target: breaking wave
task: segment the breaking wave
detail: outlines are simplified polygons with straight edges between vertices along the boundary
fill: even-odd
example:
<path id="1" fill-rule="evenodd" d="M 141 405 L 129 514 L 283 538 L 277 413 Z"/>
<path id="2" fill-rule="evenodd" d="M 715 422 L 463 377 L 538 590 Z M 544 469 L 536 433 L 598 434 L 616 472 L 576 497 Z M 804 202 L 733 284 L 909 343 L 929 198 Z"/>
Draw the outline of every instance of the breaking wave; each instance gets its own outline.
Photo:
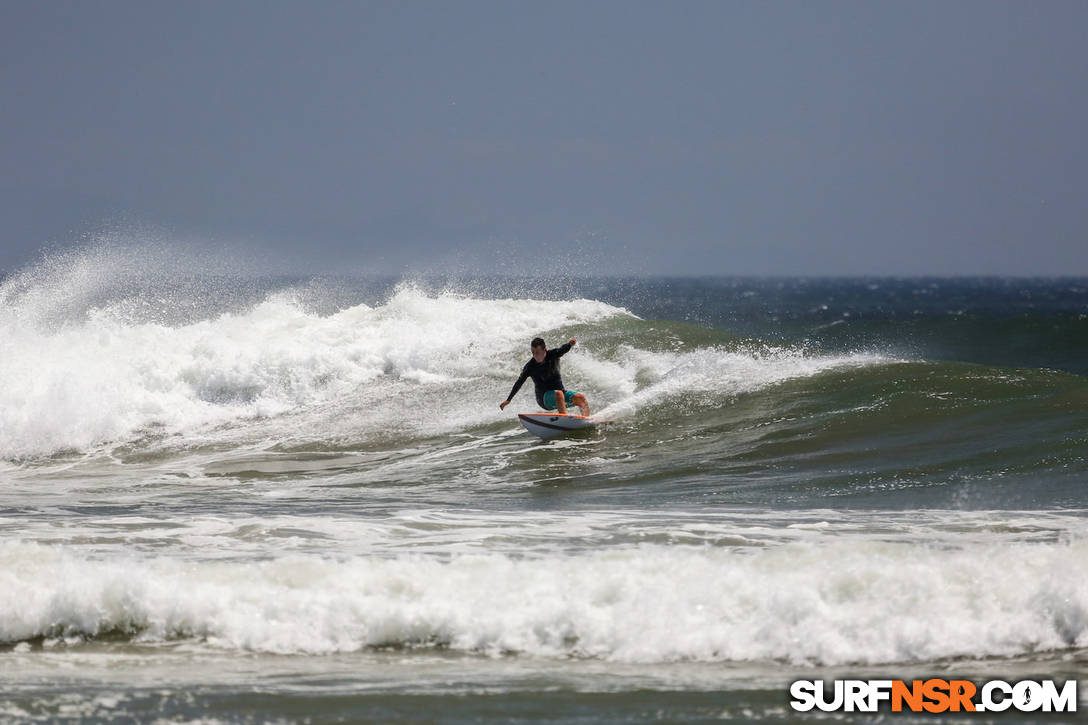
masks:
<path id="1" fill-rule="evenodd" d="M 778 660 L 802 664 L 925 662 L 940 658 L 1001 656 L 1088 646 L 1088 583 L 1070 575 L 1088 555 L 1088 543 L 977 544 L 955 551 L 873 541 L 786 545 L 744 552 L 728 549 L 652 545 L 526 558 L 498 553 L 337 559 L 295 554 L 266 561 L 196 562 L 163 558 L 92 560 L 59 547 L 16 542 L 0 545 L 0 642 L 37 641 L 47 647 L 77 643 L 88 637 L 119 636 L 139 642 L 197 638 L 211 647 L 277 653 L 320 654 L 386 647 L 439 647 L 472 653 L 591 658 L 630 662 Z"/>

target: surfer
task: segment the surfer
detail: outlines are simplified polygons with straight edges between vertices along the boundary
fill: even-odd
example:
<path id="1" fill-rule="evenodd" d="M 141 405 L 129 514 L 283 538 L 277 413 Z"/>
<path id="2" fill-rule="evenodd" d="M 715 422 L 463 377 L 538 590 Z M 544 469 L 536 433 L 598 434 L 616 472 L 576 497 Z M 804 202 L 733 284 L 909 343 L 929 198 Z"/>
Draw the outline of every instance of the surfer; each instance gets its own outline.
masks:
<path id="1" fill-rule="evenodd" d="M 543 339 L 538 337 L 531 341 L 532 358 L 524 365 L 519 377 L 513 386 L 506 400 L 500 404 L 500 409 L 504 409 L 518 392 L 527 378 L 532 377 L 535 387 L 536 400 L 542 409 L 555 410 L 561 415 L 567 415 L 567 405 L 573 404 L 579 407 L 583 415 L 587 417 L 591 414 L 588 401 L 582 393 L 565 390 L 560 374 L 560 358 L 568 352 L 576 343 L 576 339 L 572 337 L 567 343 L 555 349 L 548 350 Z"/>

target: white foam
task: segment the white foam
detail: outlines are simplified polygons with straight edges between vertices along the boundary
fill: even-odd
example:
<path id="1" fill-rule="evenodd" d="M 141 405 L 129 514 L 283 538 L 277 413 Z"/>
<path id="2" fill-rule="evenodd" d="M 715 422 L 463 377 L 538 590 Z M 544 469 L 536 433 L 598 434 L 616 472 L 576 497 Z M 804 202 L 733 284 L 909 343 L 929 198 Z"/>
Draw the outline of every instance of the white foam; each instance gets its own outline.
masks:
<path id="1" fill-rule="evenodd" d="M 644 406 L 679 396 L 695 396 L 703 399 L 706 405 L 720 405 L 732 397 L 761 390 L 788 380 L 815 376 L 836 369 L 892 363 L 889 358 L 869 353 L 817 356 L 800 349 L 771 347 L 731 350 L 719 347 L 703 348 L 687 352 L 651 352 L 626 346 L 621 357 L 623 374 L 611 376 L 621 389 L 620 400 L 597 413 L 603 417 L 624 415 Z"/>
<path id="2" fill-rule="evenodd" d="M 89 637 L 121 631 L 137 639 L 197 638 L 214 647 L 265 652 L 320 654 L 383 646 L 442 645 L 456 650 L 549 657 L 586 657 L 629 662 L 776 660 L 807 664 L 922 662 L 949 657 L 1011 656 L 1036 651 L 1088 646 L 1088 579 L 1074 575 L 1088 558 L 1088 543 L 974 544 L 953 550 L 879 541 L 802 542 L 743 551 L 701 546 L 643 546 L 523 558 L 500 554 L 334 558 L 296 554 L 261 562 L 185 561 L 163 557 L 91 559 L 61 547 L 15 542 L 0 545 L 0 640 L 12 643 L 40 637 Z"/>
<path id="3" fill-rule="evenodd" d="M 63 255 L 0 283 L 0 451 L 1 459 L 17 460 L 167 435 L 180 445 L 208 442 L 241 446 L 258 441 L 356 442 L 378 436 L 443 434 L 512 418 L 497 408 L 527 356 L 527 340 L 541 333 L 565 336 L 570 327 L 600 325 L 611 318 L 632 316 L 626 310 L 593 300 L 478 299 L 458 294 L 429 294 L 402 284 L 386 302 L 373 307 L 363 304 L 320 315 L 301 301 L 306 291 L 280 291 L 227 314 L 175 315 L 173 298 L 149 299 L 141 292 L 126 293 L 129 273 L 137 283 L 163 275 L 161 259 L 112 253 L 107 249 Z M 607 355 L 595 350 L 592 330 L 563 362 L 567 385 L 589 394 L 594 411 L 610 418 L 625 415 L 643 406 L 678 396 L 702 396 L 708 405 L 721 405 L 731 396 L 842 366 L 887 362 L 876 356 L 813 357 L 800 350 L 756 348 L 728 350 L 718 347 L 675 352 L 642 350 L 637 339 Z M 209 311 L 233 304 L 232 289 L 208 304 Z M 530 384 L 516 405 L 534 409 Z"/>
<path id="4" fill-rule="evenodd" d="M 407 392 L 428 395 L 427 408 L 456 400 L 456 386 L 469 379 L 480 383 L 497 368 L 516 376 L 508 358 L 512 350 L 542 331 L 625 314 L 624 310 L 594 301 L 477 300 L 452 294 L 429 296 L 406 285 L 381 307 L 359 305 L 325 317 L 306 311 L 288 295 L 274 295 L 250 310 L 180 326 L 128 322 L 105 310 L 92 310 L 85 320 L 69 325 L 42 327 L 16 313 L 0 317 L 0 336 L 5 337 L 5 351 L 0 360 L 0 456 L 18 459 L 67 449 L 84 450 L 105 442 L 124 440 L 155 425 L 170 433 L 183 433 L 337 403 L 339 416 Z M 353 420 L 353 428 L 365 430 L 368 420 Z M 387 415 L 389 405 L 376 410 Z"/>

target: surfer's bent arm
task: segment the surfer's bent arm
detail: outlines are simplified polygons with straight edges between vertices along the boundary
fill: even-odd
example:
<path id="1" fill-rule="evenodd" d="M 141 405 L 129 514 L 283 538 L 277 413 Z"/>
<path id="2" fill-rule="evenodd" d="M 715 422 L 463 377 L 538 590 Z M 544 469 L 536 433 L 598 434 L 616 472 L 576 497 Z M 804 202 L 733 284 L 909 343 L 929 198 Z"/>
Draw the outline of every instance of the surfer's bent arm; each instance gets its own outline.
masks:
<path id="1" fill-rule="evenodd" d="M 575 338 L 571 338 L 568 342 L 562 345 L 556 349 L 556 357 L 561 357 L 567 353 L 572 348 L 576 341 Z"/>

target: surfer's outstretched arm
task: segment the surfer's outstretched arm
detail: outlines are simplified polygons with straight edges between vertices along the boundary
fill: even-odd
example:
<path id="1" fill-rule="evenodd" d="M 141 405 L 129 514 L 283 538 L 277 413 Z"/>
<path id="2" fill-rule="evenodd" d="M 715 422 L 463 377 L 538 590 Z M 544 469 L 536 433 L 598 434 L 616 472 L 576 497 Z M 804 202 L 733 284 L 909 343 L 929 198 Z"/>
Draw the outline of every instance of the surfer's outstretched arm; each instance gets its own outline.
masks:
<path id="1" fill-rule="evenodd" d="M 529 377 L 528 366 L 527 364 L 523 369 L 519 377 L 513 386 L 505 401 L 500 404 L 500 410 L 504 409 L 518 392 L 525 381 Z"/>

